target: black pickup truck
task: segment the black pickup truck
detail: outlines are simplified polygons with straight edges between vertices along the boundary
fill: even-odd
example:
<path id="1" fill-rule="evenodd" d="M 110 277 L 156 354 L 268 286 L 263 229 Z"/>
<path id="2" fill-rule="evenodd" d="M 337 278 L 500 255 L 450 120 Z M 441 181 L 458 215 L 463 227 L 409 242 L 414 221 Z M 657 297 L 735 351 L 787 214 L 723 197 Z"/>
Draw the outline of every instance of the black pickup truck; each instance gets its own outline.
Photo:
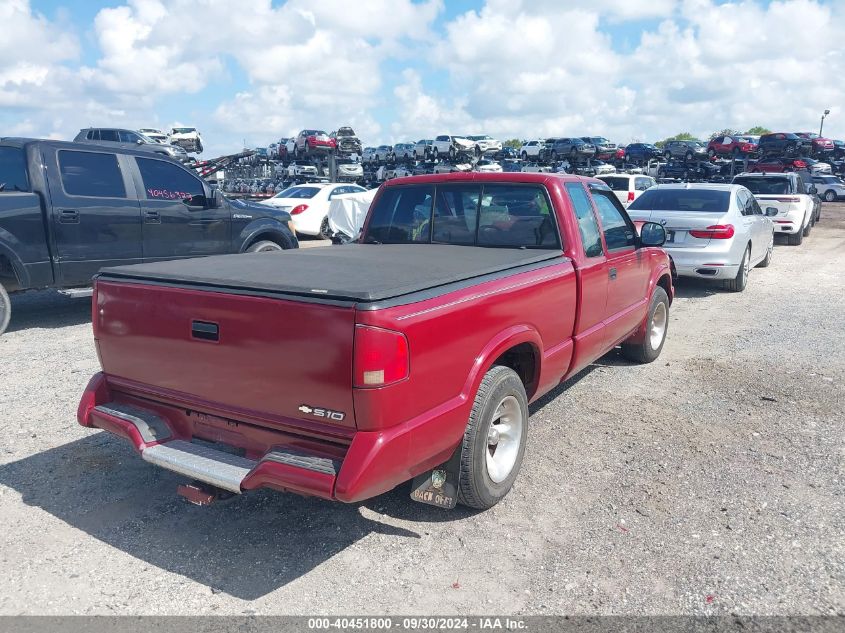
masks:
<path id="1" fill-rule="evenodd" d="M 222 254 L 271 251 L 299 247 L 291 225 L 291 215 L 268 206 L 228 199 L 177 161 L 131 150 L 113 149 L 85 144 L 33 139 L 0 138 L 0 335 L 7 328 L 11 312 L 10 293 L 29 289 L 52 288 L 67 289 L 87 287 L 100 267 Z"/>

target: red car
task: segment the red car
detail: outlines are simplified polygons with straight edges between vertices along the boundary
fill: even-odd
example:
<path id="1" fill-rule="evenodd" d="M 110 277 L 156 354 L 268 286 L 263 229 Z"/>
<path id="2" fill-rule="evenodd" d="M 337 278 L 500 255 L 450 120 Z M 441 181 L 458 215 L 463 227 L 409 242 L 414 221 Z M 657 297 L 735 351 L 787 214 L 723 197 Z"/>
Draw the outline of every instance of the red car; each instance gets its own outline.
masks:
<path id="1" fill-rule="evenodd" d="M 800 137 L 812 141 L 812 155 L 824 155 L 832 152 L 836 149 L 833 140 L 826 138 L 814 133 L 806 132 L 796 132 L 795 134 Z"/>
<path id="2" fill-rule="evenodd" d="M 195 481 L 179 491 L 195 503 L 209 503 L 222 491 L 236 494 L 263 487 L 347 502 L 359 502 L 413 479 L 411 498 L 448 509 L 458 501 L 475 508 L 490 508 L 508 493 L 522 464 L 529 424 L 528 405 L 619 345 L 625 357 L 645 364 L 658 358 L 665 340 L 673 289 L 663 226 L 647 221 L 638 232 L 612 191 L 599 179 L 536 173 L 457 173 L 401 178 L 384 183 L 372 204 L 359 242 L 337 247 L 193 259 L 104 269 L 96 280 L 93 301 L 93 333 L 102 369 L 88 384 L 77 411 L 80 425 L 104 429 L 128 440 L 143 459 Z"/>
<path id="3" fill-rule="evenodd" d="M 760 159 L 750 168 L 750 172 L 757 173 L 780 173 L 807 169 L 807 163 L 800 159 Z"/>
<path id="4" fill-rule="evenodd" d="M 302 130 L 295 139 L 295 153 L 299 156 L 305 156 L 315 154 L 327 153 L 336 148 L 336 139 L 330 137 L 326 132 L 319 130 Z"/>
<path id="5" fill-rule="evenodd" d="M 737 136 L 729 136 L 725 135 L 714 138 L 708 143 L 707 152 L 711 159 L 715 157 L 728 155 L 733 157 L 746 156 L 753 154 L 757 152 L 757 144 L 752 141 L 747 137 Z"/>

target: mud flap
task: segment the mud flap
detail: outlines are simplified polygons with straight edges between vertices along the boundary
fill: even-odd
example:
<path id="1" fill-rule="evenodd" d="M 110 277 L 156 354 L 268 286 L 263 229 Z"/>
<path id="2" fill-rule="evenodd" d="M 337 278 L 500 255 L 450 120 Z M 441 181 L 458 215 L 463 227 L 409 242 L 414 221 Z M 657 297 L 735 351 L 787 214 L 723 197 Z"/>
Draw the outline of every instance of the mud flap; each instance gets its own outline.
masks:
<path id="1" fill-rule="evenodd" d="M 457 502 L 457 493 L 462 445 L 459 444 L 448 461 L 426 472 L 415 477 L 412 482 L 411 499 L 418 502 L 446 509 L 453 509 Z"/>

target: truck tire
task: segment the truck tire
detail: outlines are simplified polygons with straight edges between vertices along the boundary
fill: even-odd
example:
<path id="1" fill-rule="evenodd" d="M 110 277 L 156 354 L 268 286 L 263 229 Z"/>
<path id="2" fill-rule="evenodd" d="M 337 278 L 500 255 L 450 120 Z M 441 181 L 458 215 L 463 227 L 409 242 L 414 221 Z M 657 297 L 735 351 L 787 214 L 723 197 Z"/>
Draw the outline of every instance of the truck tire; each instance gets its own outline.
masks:
<path id="1" fill-rule="evenodd" d="M 739 269 L 735 278 L 725 282 L 725 288 L 732 292 L 743 292 L 747 286 L 750 268 L 751 249 L 749 244 L 746 248 L 742 259 L 739 266 Z"/>
<path id="2" fill-rule="evenodd" d="M 0 336 L 4 333 L 8 326 L 11 315 L 11 302 L 8 294 L 4 287 L 0 283 Z"/>
<path id="3" fill-rule="evenodd" d="M 262 253 L 279 251 L 284 250 L 282 246 L 275 242 L 268 240 L 261 240 L 249 246 L 246 251 L 248 253 Z"/>
<path id="4" fill-rule="evenodd" d="M 638 343 L 623 343 L 621 349 L 623 356 L 635 362 L 645 364 L 650 363 L 658 358 L 662 350 L 668 331 L 669 300 L 666 291 L 660 286 L 656 286 L 649 305 L 646 324 L 646 331 L 642 341 Z"/>
<path id="5" fill-rule="evenodd" d="M 510 490 L 519 472 L 525 451 L 528 419 L 528 406 L 526 393 L 522 381 L 513 369 L 503 366 L 494 366 L 485 374 L 477 391 L 461 448 L 461 457 L 458 486 L 458 500 L 464 505 L 478 509 L 488 509 L 500 501 Z"/>

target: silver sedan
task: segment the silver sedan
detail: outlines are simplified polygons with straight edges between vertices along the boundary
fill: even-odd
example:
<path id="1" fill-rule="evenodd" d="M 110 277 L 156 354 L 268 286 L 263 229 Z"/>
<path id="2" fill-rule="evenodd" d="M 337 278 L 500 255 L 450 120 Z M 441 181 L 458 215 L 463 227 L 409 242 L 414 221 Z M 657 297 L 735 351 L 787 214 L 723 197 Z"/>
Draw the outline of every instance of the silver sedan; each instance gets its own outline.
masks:
<path id="1" fill-rule="evenodd" d="M 742 292 L 747 285 L 750 269 L 756 266 L 767 267 L 771 261 L 774 243 L 774 225 L 768 216 L 776 214 L 776 210 L 762 209 L 749 190 L 740 185 L 718 184 L 665 184 L 651 187 L 627 207 L 627 211 L 632 220 L 658 222 L 665 227 L 667 236 L 664 248 L 671 257 L 677 275 L 705 279 L 721 280 L 730 291 Z"/>

